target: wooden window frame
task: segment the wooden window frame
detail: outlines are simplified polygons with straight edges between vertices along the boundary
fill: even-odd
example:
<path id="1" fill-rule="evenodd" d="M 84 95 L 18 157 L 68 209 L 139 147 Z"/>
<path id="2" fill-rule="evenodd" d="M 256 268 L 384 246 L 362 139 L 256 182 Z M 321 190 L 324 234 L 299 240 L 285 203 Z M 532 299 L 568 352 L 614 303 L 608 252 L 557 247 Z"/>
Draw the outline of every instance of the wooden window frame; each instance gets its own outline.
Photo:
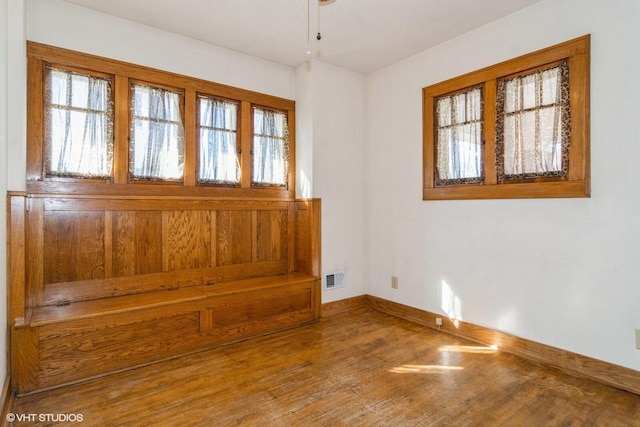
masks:
<path id="1" fill-rule="evenodd" d="M 590 76 L 590 34 L 454 78 L 423 88 L 423 200 L 497 199 L 518 198 L 557 198 L 590 197 L 590 102 L 589 98 Z M 499 79 L 527 72 L 566 59 L 569 69 L 571 120 L 571 140 L 569 148 L 569 168 L 567 177 L 559 178 L 536 178 L 521 180 L 499 182 L 496 171 L 496 155 L 495 151 L 497 83 Z M 435 152 L 436 147 L 435 130 L 435 104 L 437 97 L 461 90 L 484 83 L 484 148 L 483 157 L 484 183 L 435 186 L 436 165 Z"/>
<path id="2" fill-rule="evenodd" d="M 131 79 L 129 81 L 129 123 L 129 135 L 128 139 L 129 151 L 128 155 L 130 157 L 132 141 L 131 136 L 131 128 L 133 125 L 133 106 L 132 102 L 133 96 L 133 85 L 164 90 L 178 95 L 179 99 L 178 103 L 183 127 L 184 129 L 185 115 L 185 95 L 183 89 L 150 82 Z M 128 157 L 128 177 L 129 183 L 140 185 L 138 184 L 184 185 L 185 166 L 183 163 L 183 177 L 174 179 L 164 179 L 144 177 L 135 177 L 132 168 L 131 159 Z M 186 151 L 186 131 L 185 133 L 184 150 Z M 186 152 L 182 156 L 186 157 Z"/>
<path id="3" fill-rule="evenodd" d="M 44 127 L 46 122 L 45 115 L 47 114 L 46 107 L 46 80 L 48 77 L 47 68 L 55 69 L 104 79 L 109 81 L 111 92 L 111 98 L 107 101 L 111 104 L 112 112 L 114 109 L 114 77 L 113 75 L 92 70 L 62 64 L 52 63 L 46 60 L 42 66 L 43 77 L 42 84 L 42 122 Z M 42 145 L 39 153 L 42 157 L 41 165 L 42 167 L 41 174 L 46 179 L 51 181 L 66 182 L 76 182 L 80 180 L 90 182 L 111 182 L 113 175 L 113 166 L 111 169 L 111 175 L 108 177 L 83 177 L 70 175 L 64 176 L 52 174 L 48 174 L 46 162 L 44 155 L 46 144 L 46 132 L 43 127 L 42 137 L 41 135 Z M 114 129 L 111 128 L 112 138 L 114 138 Z M 114 145 L 113 139 L 110 144 Z"/>
<path id="4" fill-rule="evenodd" d="M 119 195 L 136 197 L 159 196 L 229 198 L 259 198 L 289 200 L 295 199 L 295 101 L 142 66 L 29 41 L 27 45 L 28 69 L 27 154 L 27 192 L 42 194 L 78 194 Z M 108 181 L 82 178 L 60 179 L 45 176 L 43 166 L 45 65 L 84 70 L 88 73 L 112 76 L 112 90 L 114 102 L 113 155 L 112 178 Z M 158 87 L 165 87 L 182 92 L 185 145 L 183 182 L 131 180 L 129 173 L 130 101 L 130 84 L 134 81 Z M 197 182 L 198 151 L 197 94 L 234 101 L 239 103 L 237 136 L 240 150 L 241 177 L 239 186 L 231 186 Z M 257 105 L 276 110 L 286 112 L 289 126 L 289 158 L 287 187 L 273 187 L 251 186 L 252 146 L 252 105 Z"/>
<path id="5" fill-rule="evenodd" d="M 250 137 L 251 145 L 250 149 L 252 156 L 255 149 L 254 145 L 255 135 L 254 121 L 253 120 L 255 109 L 271 110 L 277 113 L 287 114 L 285 110 L 278 109 L 265 105 L 251 104 L 251 133 Z M 257 183 L 253 181 L 253 167 L 254 165 L 253 158 L 251 158 L 250 171 L 250 180 L 252 188 L 283 188 L 283 186 L 277 184 L 263 183 Z M 289 164 L 290 166 L 291 156 L 291 138 L 289 135 Z M 287 184 L 285 186 L 289 185 L 288 183 L 291 178 L 291 171 L 288 170 Z M 287 117 L 288 132 L 291 133 L 291 129 L 289 121 L 290 117 Z"/>
<path id="6" fill-rule="evenodd" d="M 200 120 L 201 114 L 199 98 L 201 97 L 211 99 L 215 99 L 237 104 L 236 121 L 236 155 L 240 168 L 240 173 L 242 174 L 243 167 L 242 160 L 242 154 L 243 150 L 242 143 L 242 127 L 241 106 L 241 102 L 237 100 L 216 96 L 206 93 L 198 92 L 196 95 L 196 121 L 197 127 L 196 132 L 197 146 L 196 144 L 197 153 L 200 153 L 201 149 L 201 144 L 200 131 L 201 125 Z M 198 176 L 200 168 L 200 158 L 197 154 L 196 173 L 197 186 L 201 186 L 237 188 L 241 188 L 241 180 L 237 183 L 219 183 L 212 181 L 198 180 Z"/>

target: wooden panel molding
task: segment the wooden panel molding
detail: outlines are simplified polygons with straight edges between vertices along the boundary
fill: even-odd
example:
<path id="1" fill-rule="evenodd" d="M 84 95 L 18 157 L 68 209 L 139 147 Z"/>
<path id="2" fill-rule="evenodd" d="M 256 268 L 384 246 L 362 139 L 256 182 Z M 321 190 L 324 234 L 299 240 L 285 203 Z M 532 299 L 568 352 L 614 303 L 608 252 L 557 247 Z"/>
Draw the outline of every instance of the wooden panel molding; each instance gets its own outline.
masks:
<path id="1" fill-rule="evenodd" d="M 365 307 L 368 307 L 369 304 L 367 295 L 362 295 L 354 297 L 322 304 L 322 317 L 329 317 L 353 310 Z"/>
<path id="2" fill-rule="evenodd" d="M 11 306 L 9 312 L 12 391 L 21 394 L 47 389 L 178 356 L 222 344 L 301 325 L 319 319 L 320 303 L 320 200 L 294 201 L 147 198 L 114 197 L 102 195 L 44 195 L 13 193 L 9 197 L 9 244 Z"/>
<path id="3" fill-rule="evenodd" d="M 379 311 L 432 328 L 436 328 L 435 318 L 439 317 L 443 319 L 441 331 L 487 345 L 495 345 L 501 350 L 542 364 L 560 369 L 569 373 L 595 380 L 608 385 L 640 395 L 640 372 L 627 368 L 522 338 L 466 322 L 448 318 L 445 316 L 368 295 L 367 302 L 373 308 Z"/>

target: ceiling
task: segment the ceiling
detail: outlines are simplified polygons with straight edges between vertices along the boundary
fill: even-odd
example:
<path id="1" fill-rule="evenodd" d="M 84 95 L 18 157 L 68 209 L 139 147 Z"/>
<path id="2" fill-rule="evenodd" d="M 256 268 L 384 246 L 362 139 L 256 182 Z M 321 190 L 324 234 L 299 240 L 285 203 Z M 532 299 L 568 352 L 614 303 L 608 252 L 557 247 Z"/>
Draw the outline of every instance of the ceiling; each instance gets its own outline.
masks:
<path id="1" fill-rule="evenodd" d="M 367 74 L 526 7 L 541 0 L 339 0 L 320 8 L 321 41 L 316 41 L 318 4 L 316 0 L 63 0 L 68 2 L 198 40 L 293 67 L 300 65 L 307 60 L 307 1 L 311 4 L 310 11 L 311 55 L 323 61 L 362 73 Z"/>

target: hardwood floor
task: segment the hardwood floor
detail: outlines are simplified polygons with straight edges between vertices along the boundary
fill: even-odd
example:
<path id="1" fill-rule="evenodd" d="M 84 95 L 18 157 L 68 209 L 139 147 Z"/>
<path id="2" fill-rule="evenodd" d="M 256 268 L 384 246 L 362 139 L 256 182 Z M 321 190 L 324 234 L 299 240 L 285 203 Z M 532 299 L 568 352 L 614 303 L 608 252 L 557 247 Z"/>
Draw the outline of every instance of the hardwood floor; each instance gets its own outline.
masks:
<path id="1" fill-rule="evenodd" d="M 101 379 L 17 399 L 13 409 L 15 414 L 81 414 L 85 426 L 214 426 L 236 425 L 279 426 L 566 426 L 640 426 L 640 396 L 532 363 L 520 358 L 363 307 L 331 316 L 309 326 L 234 344 Z M 15 425 L 34 425 L 16 421 Z"/>

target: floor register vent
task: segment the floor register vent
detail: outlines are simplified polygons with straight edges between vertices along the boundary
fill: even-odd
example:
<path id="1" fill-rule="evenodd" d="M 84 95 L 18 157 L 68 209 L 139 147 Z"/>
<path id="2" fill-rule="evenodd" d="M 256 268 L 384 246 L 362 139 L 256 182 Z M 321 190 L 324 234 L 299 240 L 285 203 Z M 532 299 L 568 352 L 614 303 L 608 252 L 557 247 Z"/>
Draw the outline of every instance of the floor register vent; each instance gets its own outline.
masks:
<path id="1" fill-rule="evenodd" d="M 342 272 L 338 272 L 334 273 L 326 274 L 325 279 L 325 289 L 332 289 L 337 288 L 344 287 L 344 273 Z"/>

